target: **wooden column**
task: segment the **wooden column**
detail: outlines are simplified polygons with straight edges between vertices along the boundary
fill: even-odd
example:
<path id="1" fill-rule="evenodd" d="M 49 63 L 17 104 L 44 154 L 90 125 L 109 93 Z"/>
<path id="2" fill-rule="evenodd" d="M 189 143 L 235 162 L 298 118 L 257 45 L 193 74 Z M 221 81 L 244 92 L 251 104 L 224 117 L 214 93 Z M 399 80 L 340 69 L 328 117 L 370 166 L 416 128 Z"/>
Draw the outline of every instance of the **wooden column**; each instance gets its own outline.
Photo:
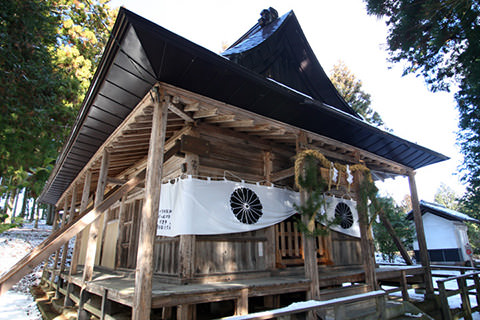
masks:
<path id="1" fill-rule="evenodd" d="M 101 214 L 90 226 L 89 238 L 88 239 L 86 254 L 84 267 L 83 280 L 84 284 L 87 281 L 91 281 L 93 274 L 95 260 L 97 247 L 97 241 L 101 219 L 100 220 Z M 96 207 L 103 201 L 107 179 L 109 162 L 109 153 L 105 148 L 102 156 L 102 160 L 96 189 L 94 207 Z"/>
<path id="2" fill-rule="evenodd" d="M 81 247 L 82 237 L 83 231 L 77 234 L 76 236 L 74 248 L 71 261 L 70 273 L 68 274 L 72 275 L 77 273 L 78 261 L 80 253 Z M 87 208 L 89 200 L 89 196 L 92 174 L 90 169 L 86 173 L 84 183 L 81 202 L 80 204 L 79 213 L 81 213 Z"/>
<path id="3" fill-rule="evenodd" d="M 266 228 L 266 234 L 267 240 L 265 250 L 264 249 L 265 254 L 265 258 L 267 270 L 274 270 L 276 266 L 276 246 L 275 225 Z M 271 178 L 273 170 L 273 162 L 274 156 L 271 151 L 264 151 L 263 157 L 264 167 L 264 178 L 268 185 L 268 182 L 271 182 Z M 261 242 L 260 245 L 264 245 Z"/>
<path id="4" fill-rule="evenodd" d="M 423 222 L 417 190 L 415 179 L 415 172 L 411 170 L 408 174 L 408 178 L 411 195 L 412 206 L 415 225 L 416 229 L 417 239 L 419 246 L 419 251 L 422 265 L 425 271 L 425 278 L 426 294 L 433 294 L 434 292 L 433 284 L 432 280 L 430 263 L 424 230 Z"/>
<path id="5" fill-rule="evenodd" d="M 182 282 L 187 282 L 194 277 L 195 269 L 194 263 L 195 261 L 195 243 L 196 239 L 195 235 L 180 235 L 179 244 L 179 275 Z M 190 152 L 185 152 L 186 175 L 198 176 L 199 157 L 198 155 Z M 190 134 L 190 135 L 195 137 L 199 137 L 198 132 L 192 128 Z"/>
<path id="6" fill-rule="evenodd" d="M 307 297 L 308 300 L 320 299 L 319 276 L 318 270 L 316 240 L 315 237 L 307 236 L 305 233 L 302 238 L 303 244 L 305 277 L 311 280 L 310 287 Z M 304 132 L 300 132 L 297 137 L 297 153 L 302 151 L 306 148 L 307 142 L 306 136 Z M 312 233 L 315 229 L 315 217 L 309 218 L 305 216 L 301 216 L 302 221 L 308 229 Z M 304 206 L 309 196 L 310 196 L 307 191 L 300 189 L 300 206 Z M 315 317 L 313 312 L 309 312 L 308 318 L 313 318 Z"/>
<path id="7" fill-rule="evenodd" d="M 179 235 L 179 276 L 182 283 L 187 283 L 194 277 L 195 271 L 195 255 L 196 235 Z M 190 152 L 185 153 L 186 174 L 194 176 L 198 175 L 199 157 L 198 155 Z M 177 318 L 183 320 L 189 320 L 196 319 L 196 312 L 195 305 L 179 305 L 177 309 Z M 193 127 L 189 134 L 195 137 L 199 137 L 198 133 Z"/>
<path id="8" fill-rule="evenodd" d="M 62 220 L 59 229 L 63 228 L 65 225 L 66 218 L 68 210 L 68 198 L 66 195 L 64 202 L 64 208 L 62 216 Z M 54 269 L 56 269 L 58 264 L 59 258 L 60 260 L 61 249 L 58 249 L 56 252 L 54 262 Z M 58 228 L 58 225 L 57 226 Z"/>
<path id="9" fill-rule="evenodd" d="M 54 212 L 53 224 L 50 236 L 51 235 L 57 230 L 58 226 L 59 209 L 55 207 Z M 49 261 L 49 257 L 48 256 L 45 260 L 44 265 L 42 276 L 42 281 L 47 279 L 48 277 L 47 269 L 48 267 Z M 53 265 L 52 267 L 52 271 L 54 269 Z"/>
<path id="10" fill-rule="evenodd" d="M 375 265 L 375 259 L 373 250 L 370 242 L 371 236 L 371 229 L 369 226 L 369 220 L 368 213 L 365 208 L 358 208 L 359 225 L 360 229 L 361 243 L 361 250 L 365 275 L 365 280 L 366 284 L 370 287 L 370 290 L 376 290 L 378 287 L 376 276 Z M 362 191 L 360 188 L 365 178 L 364 173 L 360 171 L 356 171 L 354 174 L 356 189 L 357 201 L 360 201 L 359 196 Z"/>
<path id="11" fill-rule="evenodd" d="M 54 224 L 55 229 L 60 229 L 64 227 L 65 223 L 65 221 L 68 209 L 68 196 L 66 196 L 64 202 L 64 207 L 62 216 L 62 220 L 60 226 L 57 221 L 57 225 Z M 52 265 L 51 283 L 55 282 L 55 271 L 58 265 L 58 262 L 60 258 L 61 248 L 59 248 L 56 252 L 54 258 L 53 267 Z M 58 288 L 57 291 L 58 293 Z"/>
<path id="12" fill-rule="evenodd" d="M 122 198 L 119 210 L 119 214 L 118 221 L 119 219 L 118 230 L 118 234 L 116 247 L 116 251 L 115 268 L 116 269 L 120 266 L 121 260 L 122 245 L 123 239 L 124 230 L 125 214 L 126 206 L 127 194 L 125 194 Z"/>
<path id="13" fill-rule="evenodd" d="M 147 162 L 145 188 L 145 196 L 143 204 L 138 246 L 136 268 L 135 289 L 132 320 L 145 320 L 150 319 L 151 308 L 153 265 L 153 253 L 156 231 L 163 171 L 164 148 L 166 132 L 168 109 L 168 97 L 161 97 L 156 86 L 155 102 L 153 114 L 152 127 Z"/>
<path id="14" fill-rule="evenodd" d="M 69 213 L 68 222 L 69 223 L 72 221 L 75 214 L 76 194 L 76 186 L 73 186 L 72 190 L 72 194 Z M 69 242 L 66 242 L 63 248 L 62 255 L 62 257 L 60 267 L 60 273 L 64 272 L 66 262 L 69 244 Z"/>

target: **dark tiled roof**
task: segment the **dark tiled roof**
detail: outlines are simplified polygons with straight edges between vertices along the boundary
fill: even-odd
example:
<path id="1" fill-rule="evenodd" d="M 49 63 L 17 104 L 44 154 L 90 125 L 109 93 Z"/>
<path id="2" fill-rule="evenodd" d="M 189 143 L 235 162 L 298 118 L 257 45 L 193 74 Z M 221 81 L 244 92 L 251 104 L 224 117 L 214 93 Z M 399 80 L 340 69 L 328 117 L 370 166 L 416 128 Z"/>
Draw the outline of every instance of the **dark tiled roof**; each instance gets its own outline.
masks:
<path id="1" fill-rule="evenodd" d="M 295 89 L 275 81 L 185 39 L 121 7 L 110 38 L 72 131 L 57 160 L 56 165 L 42 193 L 40 201 L 55 204 L 65 190 L 99 148 L 158 80 L 198 94 L 319 134 L 373 153 L 413 169 L 446 160 L 445 156 L 390 134 L 368 124 L 341 103 L 329 102 L 338 93 L 329 85 L 317 92 L 300 92 L 303 88 Z M 312 68 L 310 77 L 316 77 Z"/>

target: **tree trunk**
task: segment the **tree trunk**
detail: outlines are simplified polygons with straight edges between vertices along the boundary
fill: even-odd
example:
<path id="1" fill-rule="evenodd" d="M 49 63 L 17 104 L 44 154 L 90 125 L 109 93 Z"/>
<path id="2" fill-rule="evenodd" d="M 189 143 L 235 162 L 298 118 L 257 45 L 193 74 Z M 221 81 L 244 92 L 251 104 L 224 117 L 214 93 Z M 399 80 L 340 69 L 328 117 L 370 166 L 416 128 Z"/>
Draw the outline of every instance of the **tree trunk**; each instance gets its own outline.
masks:
<path id="1" fill-rule="evenodd" d="M 34 219 L 35 210 L 36 206 L 36 198 L 35 197 L 33 203 L 30 213 L 29 220 L 31 223 Z"/>
<path id="2" fill-rule="evenodd" d="M 6 201 L 6 212 L 7 216 L 5 220 L 5 223 L 9 224 L 12 223 L 12 215 L 14 200 L 15 195 L 13 191 L 10 191 L 8 195 Z"/>
<path id="3" fill-rule="evenodd" d="M 14 192 L 14 204 L 12 210 L 12 218 L 15 218 L 16 214 L 17 207 L 18 203 L 19 194 L 18 189 L 15 189 Z"/>
<path id="4" fill-rule="evenodd" d="M 51 226 L 53 225 L 55 213 L 55 209 L 53 205 L 49 204 L 48 207 L 47 215 L 46 220 L 46 224 Z"/>
<path id="5" fill-rule="evenodd" d="M 36 209 L 35 218 L 34 228 L 37 229 L 38 227 L 39 215 L 40 205 L 37 205 Z"/>
<path id="6" fill-rule="evenodd" d="M 28 188 L 24 188 L 24 196 L 23 198 L 21 212 L 19 214 L 20 217 L 25 218 L 26 212 L 28 205 L 28 200 L 29 192 Z"/>

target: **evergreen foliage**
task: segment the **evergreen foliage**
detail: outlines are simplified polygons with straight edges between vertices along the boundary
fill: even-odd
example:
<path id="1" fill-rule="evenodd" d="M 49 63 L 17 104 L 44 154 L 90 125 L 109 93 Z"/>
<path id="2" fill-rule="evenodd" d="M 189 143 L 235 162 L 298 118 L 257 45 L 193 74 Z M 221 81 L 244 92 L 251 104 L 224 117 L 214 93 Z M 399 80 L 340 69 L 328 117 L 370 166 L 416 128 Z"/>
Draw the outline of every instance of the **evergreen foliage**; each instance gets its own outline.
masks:
<path id="1" fill-rule="evenodd" d="M 108 1 L 70 0 L 5 0 L 0 7 L 0 197 L 5 199 L 2 211 L 8 223 L 14 214 L 12 205 L 15 196 L 23 188 L 25 197 L 35 199 L 40 193 L 53 167 L 55 158 L 75 118 L 108 36 L 108 28 L 112 25 L 116 12 L 108 8 Z M 24 200 L 20 215 L 24 216 L 28 206 L 28 201 Z M 15 225 L 3 224 L 5 228 Z"/>
<path id="2" fill-rule="evenodd" d="M 463 208 L 469 210 L 464 212 L 478 218 L 480 210 L 480 58 L 480 2 L 476 0 L 365 0 L 368 13 L 380 17 L 384 17 L 389 30 L 387 45 L 391 61 L 404 63 L 404 73 L 415 73 L 423 76 L 427 84 L 432 91 L 443 90 L 449 91 L 452 87 L 457 91 L 455 96 L 459 113 L 459 132 L 457 138 L 464 156 L 464 162 L 461 169 L 463 178 L 467 183 L 467 192 L 461 201 Z"/>
<path id="3" fill-rule="evenodd" d="M 370 107 L 371 103 L 371 95 L 362 90 L 362 81 L 356 78 L 356 77 L 346 65 L 341 60 L 338 63 L 334 65 L 330 75 L 330 79 L 339 93 L 350 106 L 368 122 L 376 126 L 380 127 L 384 125 L 384 123 L 379 114 Z"/>
<path id="4" fill-rule="evenodd" d="M 74 120 L 97 65 L 117 12 L 108 7 L 108 0 L 4 0 L 0 6 L 0 176 L 0 196 L 4 196 L 12 190 L 26 188 L 30 196 L 34 198 L 38 196 L 52 168 L 59 150 Z"/>
<path id="5" fill-rule="evenodd" d="M 397 236 L 407 249 L 412 249 L 412 245 L 415 237 L 415 233 L 414 226 L 406 218 L 406 214 L 400 206 L 396 205 L 395 201 L 390 197 L 378 197 L 377 200 L 379 206 L 383 209 L 383 213 L 390 222 Z M 384 225 L 380 222 L 374 222 L 373 225 L 374 238 L 377 249 L 381 252 L 384 258 L 391 262 L 393 262 L 398 251 L 398 249 Z"/>

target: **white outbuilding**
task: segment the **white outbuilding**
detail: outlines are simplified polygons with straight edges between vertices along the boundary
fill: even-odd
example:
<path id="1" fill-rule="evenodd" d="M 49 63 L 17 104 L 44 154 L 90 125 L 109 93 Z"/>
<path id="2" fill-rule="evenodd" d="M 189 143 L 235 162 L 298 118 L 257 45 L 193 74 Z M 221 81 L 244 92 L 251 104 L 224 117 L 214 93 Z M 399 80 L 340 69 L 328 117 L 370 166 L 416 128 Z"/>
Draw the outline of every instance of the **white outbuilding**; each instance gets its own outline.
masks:
<path id="1" fill-rule="evenodd" d="M 435 263 L 458 264 L 463 264 L 470 260 L 468 253 L 469 241 L 467 233 L 467 227 L 466 222 L 471 222 L 480 224 L 480 220 L 475 219 L 463 213 L 449 209 L 440 204 L 428 202 L 421 200 L 420 205 L 424 227 L 427 246 L 431 262 Z M 419 247 L 416 240 L 413 245 L 416 258 L 419 262 Z M 406 219 L 413 220 L 413 213 L 409 212 Z"/>

